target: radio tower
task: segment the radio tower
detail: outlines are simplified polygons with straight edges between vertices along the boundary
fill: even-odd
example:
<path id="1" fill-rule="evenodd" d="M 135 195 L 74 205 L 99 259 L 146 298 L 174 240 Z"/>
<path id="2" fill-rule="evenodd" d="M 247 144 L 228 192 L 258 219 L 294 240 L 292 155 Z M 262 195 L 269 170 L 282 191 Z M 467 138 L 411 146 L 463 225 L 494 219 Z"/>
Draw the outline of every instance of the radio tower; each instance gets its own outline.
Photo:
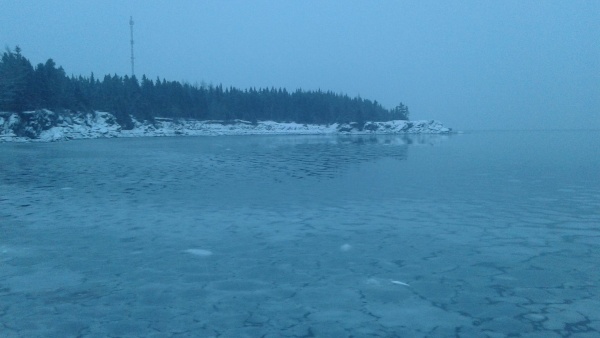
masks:
<path id="1" fill-rule="evenodd" d="M 134 75 L 134 47 L 133 32 L 133 28 L 134 22 L 132 18 L 132 16 L 130 16 L 130 22 L 129 20 L 130 26 L 130 31 L 131 41 L 130 39 L 131 45 L 131 70 L 132 78 Z"/>

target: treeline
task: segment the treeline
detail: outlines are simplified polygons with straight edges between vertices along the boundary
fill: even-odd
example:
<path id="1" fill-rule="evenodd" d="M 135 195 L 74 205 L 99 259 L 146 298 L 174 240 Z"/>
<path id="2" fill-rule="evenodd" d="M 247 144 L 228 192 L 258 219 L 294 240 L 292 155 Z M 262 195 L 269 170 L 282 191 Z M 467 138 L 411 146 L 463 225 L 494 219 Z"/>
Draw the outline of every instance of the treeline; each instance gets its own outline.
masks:
<path id="1" fill-rule="evenodd" d="M 14 51 L 6 50 L 0 62 L 0 111 L 19 112 L 38 109 L 82 111 L 105 111 L 113 113 L 124 128 L 132 127 L 131 115 L 137 119 L 153 121 L 154 117 L 189 118 L 204 120 L 227 120 L 240 119 L 252 121 L 267 120 L 322 124 L 338 122 L 357 122 L 408 119 L 409 115 L 408 107 L 401 103 L 392 110 L 384 109 L 378 102 L 331 92 L 297 90 L 289 93 L 286 89 L 267 88 L 257 89 L 253 88 L 242 90 L 231 87 L 195 85 L 157 78 L 153 80 L 143 76 L 139 80 L 134 76 L 107 75 L 100 79 L 96 78 L 93 73 L 88 77 L 80 76 L 67 76 L 63 68 L 57 66 L 51 58 L 35 67 L 23 56 L 18 46 Z"/>

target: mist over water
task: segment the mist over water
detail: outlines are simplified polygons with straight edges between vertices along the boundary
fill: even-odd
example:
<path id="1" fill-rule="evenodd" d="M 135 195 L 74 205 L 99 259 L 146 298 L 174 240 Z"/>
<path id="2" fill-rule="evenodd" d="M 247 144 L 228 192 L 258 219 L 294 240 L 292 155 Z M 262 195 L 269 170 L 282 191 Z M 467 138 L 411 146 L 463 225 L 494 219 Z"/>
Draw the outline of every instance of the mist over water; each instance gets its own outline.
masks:
<path id="1" fill-rule="evenodd" d="M 107 0 L 86 2 L 36 0 L 32 1 L 2 1 L 0 40 L 2 48 L 19 45 L 35 66 L 51 58 L 69 74 L 87 76 L 93 72 L 99 80 L 106 74 L 131 75 L 130 16 L 134 21 L 135 76 L 200 84 L 222 84 L 224 88 L 276 88 L 330 91 L 377 101 L 390 110 L 401 102 L 410 107 L 411 119 L 435 119 L 456 130 L 510 129 L 519 130 L 600 128 L 600 44 L 600 2 L 580 0 L 562 1 L 414 1 L 331 1 L 317 3 L 298 1 L 287 2 L 231 0 L 184 1 L 169 3 L 141 0 Z"/>
<path id="2" fill-rule="evenodd" d="M 105 139 L 46 144 L 0 144 L 0 318 L 5 336 L 186 336 L 425 336 L 517 335 L 556 337 L 579 334 L 596 335 L 600 329 L 600 274 L 596 266 L 600 258 L 600 183 L 597 172 L 600 159 L 594 155 L 600 144 L 597 132 L 484 132 L 455 135 L 377 136 L 261 136 Z"/>

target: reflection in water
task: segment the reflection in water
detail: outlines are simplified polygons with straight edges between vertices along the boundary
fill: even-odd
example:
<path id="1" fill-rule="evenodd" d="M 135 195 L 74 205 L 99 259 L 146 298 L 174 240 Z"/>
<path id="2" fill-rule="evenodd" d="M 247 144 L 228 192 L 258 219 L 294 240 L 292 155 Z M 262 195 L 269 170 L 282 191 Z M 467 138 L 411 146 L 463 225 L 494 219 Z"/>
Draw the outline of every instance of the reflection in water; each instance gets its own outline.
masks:
<path id="1" fill-rule="evenodd" d="M 212 201 L 211 196 L 221 194 L 240 195 L 237 180 L 267 184 L 293 179 L 305 179 L 332 180 L 351 169 L 366 163 L 386 159 L 401 161 L 407 160 L 410 146 L 433 146 L 445 141 L 452 136 L 444 135 L 406 135 L 282 136 L 195 137 L 88 140 L 47 144 L 2 144 L 3 149 L 0 153 L 0 183 L 38 188 L 58 189 L 76 187 L 93 196 L 103 196 L 106 192 L 132 195 L 140 189 L 149 194 L 168 196 L 167 201 L 187 198 L 197 191 L 204 191 L 201 201 Z"/>
<path id="2" fill-rule="evenodd" d="M 362 163 L 374 161 L 384 158 L 389 158 L 397 160 L 407 160 L 409 145 L 435 145 L 447 139 L 448 135 L 410 135 L 353 135 L 330 137 L 284 137 L 272 139 L 267 138 L 259 140 L 265 143 L 257 143 L 247 151 L 235 154 L 241 162 L 247 162 L 254 169 L 261 173 L 269 173 L 273 175 L 284 173 L 289 176 L 300 179 L 308 177 L 324 177 L 333 178 L 352 166 L 357 166 Z"/>
<path id="3" fill-rule="evenodd" d="M 310 142 L 291 144 L 281 144 L 267 148 L 253 148 L 254 151 L 242 155 L 239 160 L 248 162 L 250 166 L 262 173 L 268 172 L 274 175 L 285 174 L 292 177 L 300 179 L 308 177 L 322 177 L 333 178 L 348 167 L 358 165 L 363 162 L 373 161 L 384 157 L 388 157 L 399 160 L 405 160 L 407 156 L 407 145 L 402 142 L 393 143 L 394 139 L 389 138 L 385 140 L 374 137 L 360 137 L 351 137 L 330 139 L 326 142 L 318 143 Z M 382 149 L 379 145 L 383 143 L 391 146 Z"/>

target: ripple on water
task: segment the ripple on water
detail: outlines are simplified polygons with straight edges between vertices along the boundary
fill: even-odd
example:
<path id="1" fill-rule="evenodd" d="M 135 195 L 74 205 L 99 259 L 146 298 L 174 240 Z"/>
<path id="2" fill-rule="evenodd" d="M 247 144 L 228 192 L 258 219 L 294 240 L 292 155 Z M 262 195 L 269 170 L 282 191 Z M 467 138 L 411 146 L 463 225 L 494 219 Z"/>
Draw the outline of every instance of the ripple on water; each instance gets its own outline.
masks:
<path id="1" fill-rule="evenodd" d="M 238 280 L 223 280 L 214 282 L 210 284 L 208 288 L 220 291 L 237 292 L 247 292 L 264 291 L 268 291 L 271 287 L 271 285 L 263 282 L 253 280 L 243 279 Z"/>
<path id="2" fill-rule="evenodd" d="M 83 275 L 69 270 L 61 269 L 53 269 L 47 268 L 45 269 L 41 269 L 29 274 L 7 277 L 6 278 L 4 283 L 9 287 L 12 292 L 40 292 L 51 291 L 64 288 L 76 286 L 82 283 Z"/>

